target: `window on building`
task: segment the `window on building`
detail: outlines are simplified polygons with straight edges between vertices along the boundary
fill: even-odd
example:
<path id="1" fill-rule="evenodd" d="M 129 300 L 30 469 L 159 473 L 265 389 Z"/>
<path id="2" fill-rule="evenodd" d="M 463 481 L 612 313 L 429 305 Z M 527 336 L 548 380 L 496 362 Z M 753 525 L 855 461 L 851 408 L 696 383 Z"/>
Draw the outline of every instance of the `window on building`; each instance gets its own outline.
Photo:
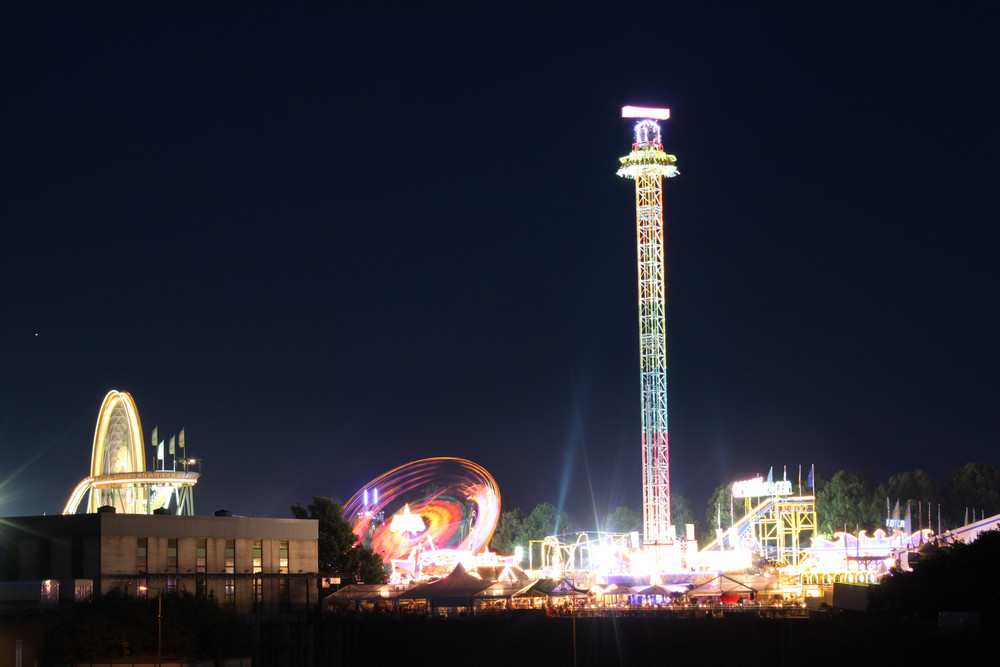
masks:
<path id="1" fill-rule="evenodd" d="M 142 537 L 144 538 L 137 538 L 136 555 L 136 568 L 137 572 L 147 572 L 147 556 L 148 538 Z"/>
<path id="2" fill-rule="evenodd" d="M 136 597 L 148 597 L 148 583 L 146 578 L 137 578 L 136 594 L 135 592 Z"/>
<path id="3" fill-rule="evenodd" d="M 225 604 L 231 606 L 235 604 L 235 580 L 232 578 L 227 578 L 225 581 Z"/>
<path id="4" fill-rule="evenodd" d="M 279 542 L 279 574 L 288 574 L 289 569 L 289 544 L 287 540 L 283 540 Z"/>
<path id="5" fill-rule="evenodd" d="M 235 573 L 235 540 L 226 540 L 225 553 L 225 573 L 231 574 Z"/>
<path id="6" fill-rule="evenodd" d="M 254 579 L 253 583 L 254 587 L 254 598 L 255 602 L 258 607 L 262 604 L 263 596 L 263 579 L 258 577 Z"/>
<path id="7" fill-rule="evenodd" d="M 262 572 L 262 540 L 254 540 L 253 544 L 252 565 L 254 574 L 258 574 Z"/>
<path id="8" fill-rule="evenodd" d="M 177 594 L 177 584 L 178 580 L 177 577 L 167 577 L 166 582 L 166 593 Z"/>
<path id="9" fill-rule="evenodd" d="M 204 537 L 197 540 L 196 551 L 196 573 L 207 573 L 207 541 Z"/>
<path id="10" fill-rule="evenodd" d="M 171 573 L 177 573 L 177 538 L 168 538 L 167 545 L 167 558 L 166 562 L 167 566 L 167 571 Z"/>

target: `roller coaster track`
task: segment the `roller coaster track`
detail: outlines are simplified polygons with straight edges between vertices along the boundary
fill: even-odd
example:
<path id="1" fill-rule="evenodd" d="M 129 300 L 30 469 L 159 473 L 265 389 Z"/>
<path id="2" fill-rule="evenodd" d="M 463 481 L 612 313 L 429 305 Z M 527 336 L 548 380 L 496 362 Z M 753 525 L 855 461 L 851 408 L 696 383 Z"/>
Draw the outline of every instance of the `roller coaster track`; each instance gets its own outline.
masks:
<path id="1" fill-rule="evenodd" d="M 797 496 L 793 497 L 772 497 L 765 499 L 720 536 L 707 544 L 701 551 L 713 551 L 738 548 L 760 550 L 769 559 L 796 564 L 802 557 L 801 547 L 803 534 L 816 535 L 816 525 L 815 496 Z"/>

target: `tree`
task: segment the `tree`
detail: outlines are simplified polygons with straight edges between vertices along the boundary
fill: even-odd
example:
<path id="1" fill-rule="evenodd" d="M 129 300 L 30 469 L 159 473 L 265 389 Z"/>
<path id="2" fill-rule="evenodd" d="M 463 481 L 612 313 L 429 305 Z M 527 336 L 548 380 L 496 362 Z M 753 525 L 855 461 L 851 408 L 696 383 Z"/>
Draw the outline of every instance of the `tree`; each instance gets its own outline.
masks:
<path id="1" fill-rule="evenodd" d="M 974 515 L 970 514 L 969 519 L 983 515 L 990 516 L 1000 513 L 1000 471 L 989 465 L 977 463 L 969 463 L 950 474 L 947 480 L 945 493 L 951 525 L 955 526 L 963 524 L 967 510 L 974 510 Z"/>
<path id="2" fill-rule="evenodd" d="M 525 515 L 519 507 L 514 509 L 502 512 L 497 528 L 491 540 L 491 546 L 495 552 L 505 555 L 513 555 L 519 535 L 523 529 Z"/>
<path id="3" fill-rule="evenodd" d="M 695 515 L 689 500 L 683 496 L 679 495 L 670 495 L 671 511 L 671 521 L 677 527 L 676 529 L 679 536 L 685 536 L 685 524 L 696 524 Z"/>
<path id="4" fill-rule="evenodd" d="M 359 563 L 356 571 L 359 582 L 371 584 L 386 582 L 386 568 L 381 555 L 375 554 L 371 548 L 363 545 L 357 545 Z"/>
<path id="5" fill-rule="evenodd" d="M 732 498 L 732 485 L 727 483 L 719 486 L 714 490 L 710 498 L 706 512 L 706 527 L 701 536 L 701 543 L 706 544 L 715 538 L 716 530 L 721 527 L 723 531 L 727 530 L 732 526 L 734 519 L 731 510 L 735 515 L 735 522 L 742 517 L 744 506 L 744 501 L 734 502 Z"/>
<path id="6" fill-rule="evenodd" d="M 814 487 L 811 489 L 805 489 L 807 493 L 811 492 L 817 499 L 826 487 L 830 480 L 830 478 L 816 472 L 814 482 Z"/>
<path id="7" fill-rule="evenodd" d="M 526 553 L 531 547 L 531 542 L 543 540 L 544 538 L 571 530 L 569 518 L 565 512 L 559 512 L 555 506 L 546 502 L 536 506 L 528 516 L 524 515 L 523 511 L 517 508 L 502 513 L 499 525 L 491 544 L 496 552 L 510 554 L 519 546 L 524 548 Z M 541 555 L 536 551 L 535 556 Z"/>
<path id="8" fill-rule="evenodd" d="M 888 496 L 893 505 L 898 499 L 901 509 L 901 515 L 905 516 L 907 501 L 912 501 L 911 514 L 913 531 L 923 525 L 923 518 L 928 515 L 928 508 L 940 503 L 942 498 L 941 486 L 932 480 L 923 470 L 918 469 L 913 471 L 909 471 L 890 477 L 888 488 Z"/>
<path id="9" fill-rule="evenodd" d="M 291 506 L 292 515 L 298 519 L 314 519 L 318 521 L 318 568 L 321 573 L 353 573 L 358 580 L 368 583 L 385 583 L 385 572 L 381 556 L 373 553 L 371 549 L 360 544 L 350 524 L 343 516 L 343 506 L 326 497 L 314 496 L 312 504 L 305 508 L 298 504 Z"/>
<path id="10" fill-rule="evenodd" d="M 535 551 L 532 547 L 532 541 L 540 541 L 547 537 L 570 531 L 571 527 L 568 516 L 565 512 L 560 512 L 550 503 L 545 502 L 536 506 L 523 522 L 521 531 L 518 537 L 517 546 L 523 546 L 528 554 L 529 563 L 536 562 L 541 563 L 541 550 Z M 537 561 L 533 559 L 537 557 Z"/>
<path id="11" fill-rule="evenodd" d="M 546 537 L 570 531 L 571 527 L 568 515 L 564 512 L 559 512 L 555 506 L 546 502 L 536 506 L 524 521 L 521 534 L 519 537 L 521 542 L 529 542 L 533 540 L 541 540 Z"/>
<path id="12" fill-rule="evenodd" d="M 820 520 L 819 532 L 831 537 L 834 532 L 846 529 L 850 532 L 860 529 L 871 531 L 884 526 L 885 502 L 887 495 L 885 488 L 877 484 L 871 476 L 864 473 L 856 474 L 839 470 L 817 494 L 817 515 Z"/>
<path id="13" fill-rule="evenodd" d="M 899 500 L 903 503 L 907 500 L 918 500 L 935 503 L 940 500 L 941 492 L 941 486 L 935 482 L 921 468 L 890 477 L 888 489 L 890 499 Z"/>
<path id="14" fill-rule="evenodd" d="M 616 533 L 627 533 L 635 531 L 641 531 L 642 527 L 642 519 L 640 515 L 630 508 L 626 506 L 617 506 L 612 514 L 606 516 L 600 528 L 601 530 Z"/>

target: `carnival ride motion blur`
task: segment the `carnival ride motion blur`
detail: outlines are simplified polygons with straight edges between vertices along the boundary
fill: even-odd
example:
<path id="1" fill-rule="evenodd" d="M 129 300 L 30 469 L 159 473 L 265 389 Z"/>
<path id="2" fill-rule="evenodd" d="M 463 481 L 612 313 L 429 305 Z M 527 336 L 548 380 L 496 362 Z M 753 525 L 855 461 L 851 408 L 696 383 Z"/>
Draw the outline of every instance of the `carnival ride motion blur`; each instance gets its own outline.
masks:
<path id="1" fill-rule="evenodd" d="M 496 482 L 484 468 L 466 459 L 450 457 L 436 457 L 411 462 L 389 471 L 373 480 L 349 500 L 344 509 L 344 516 L 363 543 L 392 564 L 394 580 L 413 580 L 450 572 L 459 561 L 468 569 L 488 544 L 499 521 L 500 497 Z"/>

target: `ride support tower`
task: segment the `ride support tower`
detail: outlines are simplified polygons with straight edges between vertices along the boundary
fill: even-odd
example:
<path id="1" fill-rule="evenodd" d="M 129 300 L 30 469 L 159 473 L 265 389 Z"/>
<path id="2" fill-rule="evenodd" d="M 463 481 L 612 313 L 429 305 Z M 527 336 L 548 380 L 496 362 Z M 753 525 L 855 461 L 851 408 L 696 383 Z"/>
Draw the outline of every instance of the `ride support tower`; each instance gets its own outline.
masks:
<path id="1" fill-rule="evenodd" d="M 620 158 L 621 165 L 616 174 L 635 180 L 638 266 L 639 333 L 642 416 L 642 465 L 644 546 L 653 550 L 658 546 L 671 543 L 674 537 L 671 533 L 667 392 L 667 349 L 662 179 L 677 176 L 676 157 L 663 151 L 659 121 L 669 119 L 669 110 L 626 106 L 622 110 L 622 118 L 638 118 L 634 130 L 635 139 L 630 154 Z"/>

